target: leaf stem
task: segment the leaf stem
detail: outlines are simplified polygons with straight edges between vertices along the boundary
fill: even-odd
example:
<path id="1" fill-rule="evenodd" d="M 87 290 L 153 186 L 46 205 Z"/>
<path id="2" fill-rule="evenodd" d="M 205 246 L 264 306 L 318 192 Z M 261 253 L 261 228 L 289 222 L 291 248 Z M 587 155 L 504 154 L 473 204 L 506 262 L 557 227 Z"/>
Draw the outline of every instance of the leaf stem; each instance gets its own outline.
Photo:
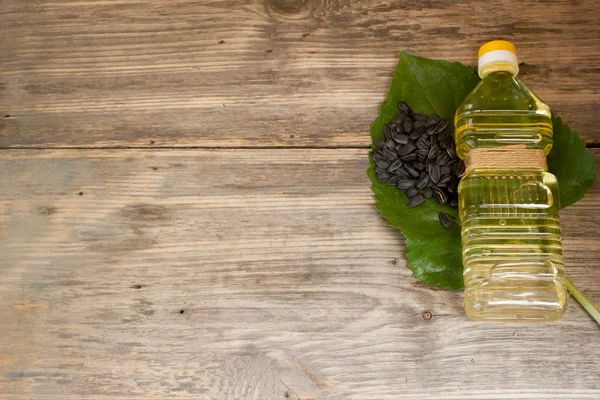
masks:
<path id="1" fill-rule="evenodd" d="M 572 283 L 570 279 L 565 277 L 565 282 L 568 290 L 571 294 L 586 310 L 595 321 L 600 325 L 600 311 L 576 286 Z"/>

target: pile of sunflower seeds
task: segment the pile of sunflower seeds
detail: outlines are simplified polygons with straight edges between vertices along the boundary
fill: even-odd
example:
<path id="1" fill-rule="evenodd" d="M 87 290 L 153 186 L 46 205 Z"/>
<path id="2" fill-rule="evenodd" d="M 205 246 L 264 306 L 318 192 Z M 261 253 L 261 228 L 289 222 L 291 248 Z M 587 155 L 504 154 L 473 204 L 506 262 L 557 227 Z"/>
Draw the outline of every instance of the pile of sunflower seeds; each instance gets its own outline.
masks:
<path id="1" fill-rule="evenodd" d="M 384 125 L 385 140 L 380 138 L 375 140 L 376 150 L 371 154 L 376 164 L 376 174 L 379 181 L 394 185 L 410 199 L 407 205 L 408 209 L 418 206 L 427 198 L 433 197 L 439 204 L 449 203 L 453 208 L 458 206 L 457 189 L 460 177 L 464 170 L 464 162 L 457 157 L 455 147 L 453 135 L 447 129 L 448 122 L 437 115 L 429 116 L 412 112 L 411 108 L 404 102 L 401 102 L 397 105 L 401 112 L 390 122 Z M 440 217 L 440 222 L 447 227 L 451 223 L 445 214 Z"/>

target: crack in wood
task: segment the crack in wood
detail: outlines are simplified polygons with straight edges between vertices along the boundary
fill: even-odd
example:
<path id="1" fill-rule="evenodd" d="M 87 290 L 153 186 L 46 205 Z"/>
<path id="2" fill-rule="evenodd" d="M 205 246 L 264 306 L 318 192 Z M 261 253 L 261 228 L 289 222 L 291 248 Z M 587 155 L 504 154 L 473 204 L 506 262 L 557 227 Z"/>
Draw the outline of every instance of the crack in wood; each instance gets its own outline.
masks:
<path id="1" fill-rule="evenodd" d="M 295 395 L 298 400 L 302 400 L 296 392 L 292 389 L 280 378 L 281 383 L 289 390 Z"/>

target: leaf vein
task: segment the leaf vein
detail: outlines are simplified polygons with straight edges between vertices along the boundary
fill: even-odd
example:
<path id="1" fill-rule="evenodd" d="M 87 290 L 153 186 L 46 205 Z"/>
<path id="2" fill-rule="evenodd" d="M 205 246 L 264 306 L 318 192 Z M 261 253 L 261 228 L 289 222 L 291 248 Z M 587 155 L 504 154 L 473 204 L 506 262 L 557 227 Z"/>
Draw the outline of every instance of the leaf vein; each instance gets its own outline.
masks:
<path id="1" fill-rule="evenodd" d="M 428 95 L 422 83 L 417 75 L 411 66 L 410 63 L 406 57 L 406 53 L 402 51 L 402 56 L 403 56 L 411 72 L 415 77 L 416 80 L 428 101 L 438 115 L 442 115 L 441 114 L 432 101 Z"/>

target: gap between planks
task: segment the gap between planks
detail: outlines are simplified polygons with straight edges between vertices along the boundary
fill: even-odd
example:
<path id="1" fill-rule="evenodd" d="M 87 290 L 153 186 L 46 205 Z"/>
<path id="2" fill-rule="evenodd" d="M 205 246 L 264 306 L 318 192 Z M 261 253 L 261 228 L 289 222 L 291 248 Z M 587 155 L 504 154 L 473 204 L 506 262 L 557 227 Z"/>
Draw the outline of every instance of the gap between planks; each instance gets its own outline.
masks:
<path id="1" fill-rule="evenodd" d="M 224 146 L 111 146 L 89 147 L 68 146 L 52 147 L 29 147 L 25 146 L 9 147 L 0 147 L 0 151 L 25 150 L 115 150 L 309 150 L 313 149 L 318 150 L 328 150 L 363 149 L 367 150 L 372 148 L 370 146 L 352 145 L 347 146 L 236 146 L 232 147 Z M 591 149 L 596 149 L 600 148 L 600 144 L 592 143 L 586 143 L 586 148 Z"/>

